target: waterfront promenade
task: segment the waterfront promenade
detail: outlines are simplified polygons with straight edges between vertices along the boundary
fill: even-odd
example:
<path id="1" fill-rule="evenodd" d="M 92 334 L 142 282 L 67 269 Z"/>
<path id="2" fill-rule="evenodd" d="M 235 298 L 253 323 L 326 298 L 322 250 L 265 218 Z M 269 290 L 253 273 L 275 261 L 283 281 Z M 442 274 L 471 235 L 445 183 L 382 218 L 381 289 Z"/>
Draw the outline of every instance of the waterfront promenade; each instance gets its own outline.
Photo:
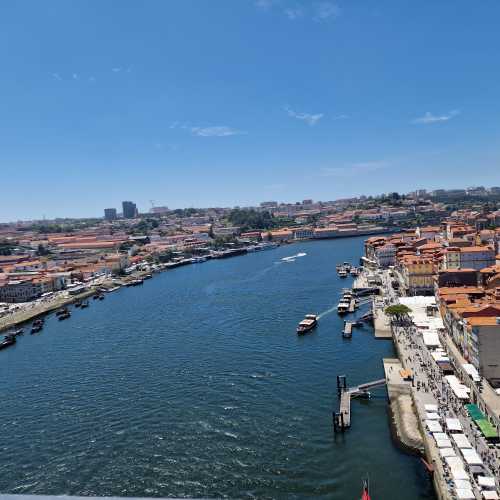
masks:
<path id="1" fill-rule="evenodd" d="M 444 379 L 428 348 L 424 343 L 422 335 L 409 319 L 392 325 L 393 337 L 396 348 L 403 367 L 412 373 L 411 393 L 418 416 L 420 429 L 424 438 L 427 459 L 434 466 L 434 479 L 437 492 L 440 498 L 448 499 L 455 498 L 455 483 L 452 479 L 434 439 L 426 426 L 426 420 L 429 414 L 429 408 L 434 407 L 438 416 L 438 421 L 444 424 L 445 418 L 454 418 L 460 421 L 464 433 L 477 451 L 483 462 L 486 474 L 496 478 L 497 488 L 499 487 L 500 468 L 498 447 L 489 445 L 469 418 L 463 403 L 458 400 Z M 444 336 L 448 352 L 452 351 L 459 367 L 464 361 L 460 356 L 450 339 Z M 469 477 L 474 495 L 478 499 L 482 498 L 482 494 L 471 473 Z M 391 301 L 396 302 L 398 298 L 388 287 L 388 280 L 384 279 L 385 295 L 391 297 Z M 382 275 L 388 273 L 381 270 Z M 457 448 L 456 454 L 461 455 Z"/>

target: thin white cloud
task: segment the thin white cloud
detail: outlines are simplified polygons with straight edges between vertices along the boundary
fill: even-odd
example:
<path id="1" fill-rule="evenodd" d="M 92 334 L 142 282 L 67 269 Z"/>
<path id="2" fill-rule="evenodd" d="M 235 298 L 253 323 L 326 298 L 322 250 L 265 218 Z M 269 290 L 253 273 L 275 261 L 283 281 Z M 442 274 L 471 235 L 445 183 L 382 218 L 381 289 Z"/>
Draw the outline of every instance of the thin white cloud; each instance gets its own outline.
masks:
<path id="1" fill-rule="evenodd" d="M 340 8 L 336 4 L 332 2 L 325 1 L 318 3 L 314 7 L 314 14 L 313 19 L 319 22 L 326 21 L 330 19 L 334 19 L 340 15 Z"/>
<path id="2" fill-rule="evenodd" d="M 115 67 L 111 69 L 112 72 L 117 73 L 121 72 L 122 70 L 122 68 L 120 67 Z"/>
<path id="3" fill-rule="evenodd" d="M 52 73 L 52 77 L 57 80 L 60 81 L 62 81 L 62 77 L 58 74 L 60 73 Z"/>
<path id="4" fill-rule="evenodd" d="M 345 165 L 341 167 L 329 167 L 321 169 L 321 175 L 327 177 L 346 177 L 357 176 L 363 173 L 373 172 L 390 166 L 390 162 L 383 160 L 377 161 L 370 161 L 353 163 Z"/>
<path id="5" fill-rule="evenodd" d="M 310 126 L 314 126 L 324 115 L 323 113 L 313 114 L 296 112 L 289 107 L 285 107 L 285 110 L 289 116 L 306 122 Z"/>
<path id="6" fill-rule="evenodd" d="M 285 15 L 289 18 L 288 19 L 293 21 L 298 19 L 302 17 L 304 13 L 302 9 L 298 7 L 294 8 L 286 8 L 284 11 Z"/>
<path id="7" fill-rule="evenodd" d="M 332 117 L 333 120 L 341 120 L 350 118 L 350 116 L 346 114 L 340 114 Z"/>
<path id="8" fill-rule="evenodd" d="M 191 131 L 193 135 L 204 137 L 224 137 L 229 136 L 246 134 L 246 132 L 234 129 L 230 127 L 226 126 L 212 126 L 208 127 L 191 127 Z"/>
<path id="9" fill-rule="evenodd" d="M 417 124 L 430 124 L 440 122 L 446 122 L 460 114 L 460 110 L 451 110 L 448 114 L 440 115 L 435 115 L 430 112 L 426 112 L 423 116 L 412 120 L 412 123 Z"/>
<path id="10" fill-rule="evenodd" d="M 96 82 L 96 78 L 94 76 L 90 76 L 88 79 L 88 80 L 90 83 L 94 83 Z"/>
<path id="11" fill-rule="evenodd" d="M 255 6 L 261 9 L 266 10 L 270 9 L 276 2 L 275 0 L 256 0 L 255 2 Z"/>
<path id="12" fill-rule="evenodd" d="M 74 73 L 73 72 L 72 77 L 74 80 L 78 80 L 79 78 L 78 74 Z"/>

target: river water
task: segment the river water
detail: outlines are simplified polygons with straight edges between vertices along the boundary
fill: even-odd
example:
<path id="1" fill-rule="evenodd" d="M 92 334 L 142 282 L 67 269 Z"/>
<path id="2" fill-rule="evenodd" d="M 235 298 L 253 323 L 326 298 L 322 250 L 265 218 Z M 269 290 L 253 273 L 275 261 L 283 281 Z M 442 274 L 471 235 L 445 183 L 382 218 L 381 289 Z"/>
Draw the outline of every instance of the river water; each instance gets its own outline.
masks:
<path id="1" fill-rule="evenodd" d="M 391 342 L 374 340 L 371 326 L 355 330 L 351 340 L 341 339 L 342 322 L 335 311 L 341 289 L 353 281 L 336 278 L 335 264 L 346 260 L 357 263 L 362 250 L 362 237 L 296 244 L 249 255 L 178 268 L 155 276 L 141 287 L 125 288 L 107 295 L 105 301 L 92 301 L 86 310 L 74 309 L 71 319 L 60 322 L 52 315 L 41 334 L 19 338 L 17 345 L 0 352 L 2 402 L 0 406 L 1 445 L 0 492 L 9 493 L 147 496 L 359 499 L 362 478 L 369 474 L 373 500 L 433 498 L 432 486 L 417 457 L 405 454 L 392 442 L 385 389 L 375 390 L 371 400 L 353 401 L 351 429 L 343 435 L 333 435 L 331 413 L 337 404 L 335 375 L 346 374 L 350 385 L 383 377 L 381 357 L 394 355 Z M 321 313 L 319 327 L 309 335 L 298 337 L 294 328 L 306 313 Z M 300 253 L 306 254 L 284 262 L 282 258 Z"/>

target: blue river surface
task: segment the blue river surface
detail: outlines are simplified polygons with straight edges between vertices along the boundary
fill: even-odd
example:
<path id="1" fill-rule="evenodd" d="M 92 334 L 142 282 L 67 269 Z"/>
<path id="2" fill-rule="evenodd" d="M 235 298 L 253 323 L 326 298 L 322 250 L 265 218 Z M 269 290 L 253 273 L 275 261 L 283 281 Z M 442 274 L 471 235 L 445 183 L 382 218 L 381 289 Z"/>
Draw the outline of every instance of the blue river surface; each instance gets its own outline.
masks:
<path id="1" fill-rule="evenodd" d="M 342 322 L 335 310 L 342 287 L 350 286 L 353 279 L 340 280 L 334 266 L 343 260 L 357 263 L 362 252 L 362 237 L 285 245 L 277 249 L 183 267 L 155 275 L 141 287 L 125 288 L 107 295 L 105 301 L 91 301 L 88 310 L 72 309 L 72 318 L 59 322 L 54 315 L 48 316 L 44 330 L 37 335 L 24 334 L 14 347 L 0 351 L 1 429 L 0 492 L 7 493 L 184 497 L 360 499 L 362 477 L 370 476 L 372 499 L 434 499 L 433 487 L 418 457 L 405 453 L 392 441 L 386 389 L 375 389 L 370 400 L 353 400 L 351 429 L 344 434 L 333 435 L 332 412 L 337 405 L 336 374 L 346 374 L 350 386 L 383 377 L 382 358 L 395 355 L 392 342 L 374 339 L 371 325 L 356 329 L 349 341 L 341 337 Z M 296 336 L 295 327 L 306 313 L 320 313 L 319 326 L 309 335 Z M 286 262 L 282 258 L 300 253 L 307 254 Z"/>

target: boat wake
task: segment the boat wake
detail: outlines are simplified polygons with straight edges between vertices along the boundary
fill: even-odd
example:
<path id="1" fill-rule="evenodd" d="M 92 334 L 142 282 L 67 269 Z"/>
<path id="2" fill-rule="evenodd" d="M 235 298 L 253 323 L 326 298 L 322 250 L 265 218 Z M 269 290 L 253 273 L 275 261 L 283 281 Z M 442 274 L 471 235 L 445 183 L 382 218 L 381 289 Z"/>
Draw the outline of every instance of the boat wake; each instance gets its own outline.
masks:
<path id="1" fill-rule="evenodd" d="M 337 310 L 337 306 L 332 306 L 332 307 L 322 312 L 318 315 L 318 319 L 320 319 L 325 316 L 334 312 Z"/>
<path id="2" fill-rule="evenodd" d="M 307 255 L 305 252 L 301 252 L 294 255 L 282 258 L 281 261 L 286 262 L 293 262 L 298 258 L 303 257 Z"/>

